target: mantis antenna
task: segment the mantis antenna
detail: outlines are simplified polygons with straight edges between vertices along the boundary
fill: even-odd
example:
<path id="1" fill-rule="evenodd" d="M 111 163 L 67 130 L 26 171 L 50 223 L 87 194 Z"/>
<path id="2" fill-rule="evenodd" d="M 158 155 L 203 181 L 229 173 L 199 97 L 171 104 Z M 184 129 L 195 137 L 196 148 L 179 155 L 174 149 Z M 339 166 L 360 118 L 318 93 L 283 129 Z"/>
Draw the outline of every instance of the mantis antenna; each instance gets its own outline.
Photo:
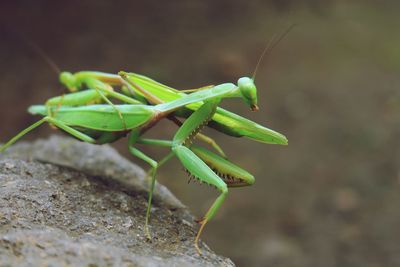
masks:
<path id="1" fill-rule="evenodd" d="M 252 76 L 252 80 L 255 81 L 256 74 L 260 64 L 262 61 L 265 55 L 267 55 L 267 52 L 269 52 L 282 40 L 296 25 L 297 24 L 292 24 L 280 35 L 276 41 L 274 41 L 274 40 L 276 36 L 274 34 L 273 36 L 268 42 L 261 55 L 259 58 Z"/>
<path id="2" fill-rule="evenodd" d="M 24 43 L 30 47 L 35 53 L 39 54 L 53 71 L 58 75 L 62 72 L 61 71 L 60 69 L 50 58 L 35 42 L 28 38 L 23 34 L 7 27 L 6 26 L 6 31 L 10 33 L 13 36 L 19 39 Z"/>
<path id="3" fill-rule="evenodd" d="M 23 37 L 21 37 L 38 55 L 39 53 L 39 56 L 43 58 L 43 59 L 56 74 L 59 75 L 61 72 L 60 68 L 58 67 L 54 61 L 50 59 L 50 58 L 37 44 L 30 40 Z"/>

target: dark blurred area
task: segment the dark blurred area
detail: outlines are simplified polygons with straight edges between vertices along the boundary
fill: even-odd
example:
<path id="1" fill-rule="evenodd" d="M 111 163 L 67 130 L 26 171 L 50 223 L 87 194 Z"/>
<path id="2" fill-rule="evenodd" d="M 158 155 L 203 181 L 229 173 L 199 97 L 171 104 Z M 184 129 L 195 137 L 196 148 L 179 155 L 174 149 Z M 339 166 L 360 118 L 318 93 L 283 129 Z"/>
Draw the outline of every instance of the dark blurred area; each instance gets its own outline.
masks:
<path id="1" fill-rule="evenodd" d="M 140 73 L 179 89 L 193 88 L 226 82 L 236 82 L 239 77 L 251 74 L 268 39 L 283 32 L 293 23 L 298 24 L 261 64 L 256 81 L 259 92 L 259 113 L 251 113 L 241 101 L 227 100 L 221 104 L 228 109 L 285 134 L 289 140 L 289 146 L 264 145 L 250 140 L 233 138 L 209 129 L 205 131 L 220 143 L 231 159 L 254 174 L 257 180 L 253 187 L 231 189 L 228 198 L 215 218 L 206 227 L 203 238 L 215 251 L 233 259 L 238 266 L 400 266 L 400 192 L 399 188 L 400 84 L 400 22 L 398 15 L 400 3 L 396 1 L 226 1 L 1 1 L 0 6 L 0 140 L 5 141 L 36 120 L 25 111 L 29 105 L 43 103 L 48 98 L 66 92 L 58 82 L 58 75 L 28 43 L 33 41 L 64 71 L 96 70 L 114 73 L 124 70 Z M 217 196 L 216 190 L 189 183 L 179 162 L 175 159 L 159 170 L 159 181 L 167 186 L 200 218 Z M 163 121 L 149 135 L 169 139 L 177 129 L 169 123 Z M 55 131 L 44 125 L 23 139 L 30 140 L 48 135 Z M 126 139 L 114 144 L 122 153 L 145 168 L 145 164 L 128 154 Z M 157 147 L 142 147 L 144 151 L 158 159 L 168 151 Z"/>

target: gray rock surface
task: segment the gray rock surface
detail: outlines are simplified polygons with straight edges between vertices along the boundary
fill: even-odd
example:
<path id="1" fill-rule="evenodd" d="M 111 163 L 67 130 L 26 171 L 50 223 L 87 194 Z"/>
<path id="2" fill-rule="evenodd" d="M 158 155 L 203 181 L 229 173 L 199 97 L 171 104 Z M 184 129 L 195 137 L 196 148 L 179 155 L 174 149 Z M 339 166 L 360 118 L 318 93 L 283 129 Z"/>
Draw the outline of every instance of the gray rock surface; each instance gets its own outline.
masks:
<path id="1" fill-rule="evenodd" d="M 146 240 L 143 229 L 145 218 L 148 182 L 145 178 L 143 170 L 122 157 L 111 147 L 86 144 L 67 138 L 53 136 L 46 140 L 39 140 L 33 143 L 21 143 L 13 146 L 5 153 L 0 155 L 0 266 L 234 266 L 231 260 L 216 255 L 202 242 L 203 255 L 198 255 L 192 243 L 197 229 L 192 216 L 178 200 L 163 186 L 158 183 L 151 218 L 150 228 L 153 240 Z"/>

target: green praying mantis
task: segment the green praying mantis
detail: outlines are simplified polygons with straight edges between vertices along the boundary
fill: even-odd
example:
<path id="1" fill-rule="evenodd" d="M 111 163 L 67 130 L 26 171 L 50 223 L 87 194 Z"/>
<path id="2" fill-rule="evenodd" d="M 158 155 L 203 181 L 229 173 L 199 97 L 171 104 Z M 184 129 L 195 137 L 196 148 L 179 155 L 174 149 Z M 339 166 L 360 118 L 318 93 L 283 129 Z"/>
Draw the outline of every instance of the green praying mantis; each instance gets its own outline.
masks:
<path id="1" fill-rule="evenodd" d="M 129 97 L 130 104 L 119 105 L 97 104 L 88 105 L 86 101 L 99 101 L 99 95 L 95 89 L 92 99 L 82 98 L 82 94 L 86 94 L 91 91 L 85 90 L 65 95 L 61 106 L 57 105 L 54 99 L 50 99 L 46 105 L 30 106 L 29 113 L 43 115 L 42 119 L 22 131 L 0 148 L 0 153 L 6 149 L 27 133 L 46 122 L 50 123 L 82 141 L 93 143 L 108 143 L 116 140 L 129 133 L 129 150 L 131 154 L 147 162 L 152 168 L 150 172 L 151 176 L 151 185 L 146 216 L 146 232 L 150 213 L 150 208 L 157 169 L 170 158 L 174 155 L 178 157 L 182 164 L 191 176 L 203 182 L 216 187 L 220 194 L 200 222 L 200 228 L 195 239 L 195 245 L 200 254 L 200 249 L 198 244 L 200 236 L 207 222 L 211 220 L 225 199 L 228 192 L 228 187 L 236 187 L 254 184 L 254 176 L 220 156 L 198 146 L 190 144 L 203 125 L 207 124 L 216 114 L 218 106 L 223 98 L 233 97 L 240 98 L 252 109 L 257 109 L 257 93 L 255 84 L 251 78 L 243 77 L 238 80 L 238 85 L 227 83 L 215 86 L 180 97 L 175 100 L 152 106 L 138 103 L 135 99 Z M 142 135 L 159 121 L 176 111 L 194 104 L 198 105 L 202 103 L 185 121 L 176 133 L 172 141 L 142 138 Z M 133 146 L 136 143 L 171 147 L 171 151 L 165 158 L 157 162 Z M 273 131 L 271 140 L 277 140 L 277 144 L 287 144 L 287 138 Z M 127 74 L 122 72 L 120 77 L 126 80 Z M 77 103 L 67 102 L 76 97 Z M 258 132 L 256 127 L 253 131 Z"/>
<path id="2" fill-rule="evenodd" d="M 147 77 L 133 73 L 120 72 L 118 75 L 91 71 L 83 71 L 74 74 L 67 72 L 60 73 L 60 81 L 69 89 L 70 93 L 48 99 L 44 105 L 34 105 L 29 108 L 30 113 L 44 117 L 19 133 L 0 148 L 1 153 L 26 134 L 46 122 L 51 124 L 82 141 L 97 144 L 110 143 L 129 134 L 128 141 L 128 148 L 131 154 L 148 163 L 151 167 L 149 174 L 151 178 L 145 226 L 146 235 L 150 238 L 149 223 L 152 199 L 158 168 L 174 156 L 179 159 L 190 177 L 215 187 L 220 194 L 199 222 L 200 227 L 194 241 L 195 248 L 200 254 L 199 240 L 205 226 L 215 215 L 227 196 L 229 187 L 238 187 L 252 185 L 255 180 L 254 176 L 242 168 L 227 160 L 223 151 L 212 139 L 200 133 L 203 126 L 210 126 L 221 132 L 231 136 L 248 138 L 265 143 L 287 145 L 286 136 L 219 107 L 220 102 L 225 98 L 241 98 L 252 111 L 258 110 L 257 91 L 253 78 L 243 77 L 238 80 L 237 84 L 227 83 L 190 90 L 188 94 L 157 82 Z M 180 126 L 172 140 L 149 139 L 142 136 L 163 118 L 168 118 Z M 169 154 L 159 161 L 153 159 L 134 146 L 136 144 L 156 145 L 170 148 Z M 196 137 L 212 145 L 219 155 L 192 143 Z M 111 103 L 110 98 L 117 99 L 121 104 Z M 121 87 L 120 93 L 114 90 L 115 85 Z M 183 117 L 187 119 L 182 123 L 177 117 Z"/>

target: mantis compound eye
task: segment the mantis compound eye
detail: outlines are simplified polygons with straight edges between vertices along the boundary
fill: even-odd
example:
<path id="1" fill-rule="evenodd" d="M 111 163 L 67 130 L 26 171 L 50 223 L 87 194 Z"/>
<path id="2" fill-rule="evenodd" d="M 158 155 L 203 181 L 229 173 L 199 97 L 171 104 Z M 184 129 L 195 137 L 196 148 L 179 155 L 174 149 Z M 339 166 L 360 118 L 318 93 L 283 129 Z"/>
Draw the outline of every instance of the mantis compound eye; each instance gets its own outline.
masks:
<path id="1" fill-rule="evenodd" d="M 238 86 L 241 93 L 246 104 L 250 107 L 252 111 L 256 111 L 258 110 L 257 101 L 257 90 L 255 85 L 253 79 L 252 79 L 248 77 L 243 77 L 238 80 Z"/>

